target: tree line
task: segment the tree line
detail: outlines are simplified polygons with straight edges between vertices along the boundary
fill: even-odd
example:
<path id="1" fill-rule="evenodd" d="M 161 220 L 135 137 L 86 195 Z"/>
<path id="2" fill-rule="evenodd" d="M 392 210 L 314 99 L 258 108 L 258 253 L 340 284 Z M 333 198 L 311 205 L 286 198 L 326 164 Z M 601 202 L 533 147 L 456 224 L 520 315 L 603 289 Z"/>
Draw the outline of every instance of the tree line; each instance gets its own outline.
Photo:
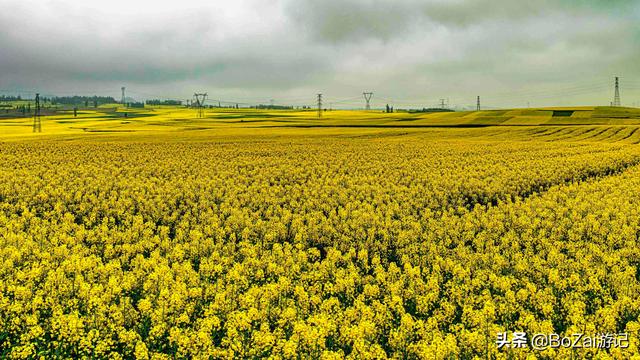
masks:
<path id="1" fill-rule="evenodd" d="M 155 99 L 151 100 L 146 100 L 146 104 L 149 105 L 174 105 L 178 106 L 182 105 L 182 101 L 178 100 L 164 100 Z"/>

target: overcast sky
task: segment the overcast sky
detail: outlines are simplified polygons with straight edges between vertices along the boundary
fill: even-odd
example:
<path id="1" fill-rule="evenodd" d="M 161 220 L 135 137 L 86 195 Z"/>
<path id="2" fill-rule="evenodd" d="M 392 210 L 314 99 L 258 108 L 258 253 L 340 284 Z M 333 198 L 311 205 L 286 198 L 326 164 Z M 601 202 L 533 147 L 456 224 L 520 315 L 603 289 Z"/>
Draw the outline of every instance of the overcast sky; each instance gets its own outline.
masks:
<path id="1" fill-rule="evenodd" d="M 190 98 L 194 92 L 208 92 L 211 99 L 253 103 L 312 104 L 318 91 L 337 107 L 363 106 L 362 91 L 373 91 L 376 107 L 389 102 L 399 107 L 433 106 L 443 97 L 456 106 L 473 106 L 477 94 L 488 107 L 594 104 L 607 105 L 613 98 L 613 76 L 621 76 L 623 105 L 640 105 L 640 0 L 340 0 L 120 1 L 54 1 L 0 0 L 0 91 L 38 91 L 42 93 L 111 95 L 119 99 L 120 87 L 126 85 L 128 95 L 140 100 L 151 98 Z"/>

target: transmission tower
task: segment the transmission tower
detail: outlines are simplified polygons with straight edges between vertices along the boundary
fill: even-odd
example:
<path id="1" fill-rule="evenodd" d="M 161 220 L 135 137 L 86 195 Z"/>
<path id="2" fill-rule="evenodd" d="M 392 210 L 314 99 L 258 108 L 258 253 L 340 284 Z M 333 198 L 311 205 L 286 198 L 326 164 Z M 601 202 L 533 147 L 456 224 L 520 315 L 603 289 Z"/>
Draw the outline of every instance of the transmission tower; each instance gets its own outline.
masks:
<path id="1" fill-rule="evenodd" d="M 125 87 L 121 87 L 122 96 L 121 99 L 121 103 L 124 107 L 125 105 Z"/>
<path id="2" fill-rule="evenodd" d="M 477 96 L 477 109 L 475 110 L 479 111 L 481 110 L 480 97 L 481 96 Z"/>
<path id="3" fill-rule="evenodd" d="M 615 77 L 615 89 L 614 98 L 612 106 L 616 107 L 620 107 L 621 105 L 619 90 L 619 78 L 617 77 Z"/>
<path id="4" fill-rule="evenodd" d="M 318 118 L 321 118 L 322 116 L 322 95 L 323 94 L 319 93 L 317 95 L 317 104 L 318 110 L 317 108 L 318 114 Z"/>
<path id="5" fill-rule="evenodd" d="M 365 108 L 366 110 L 370 110 L 370 101 L 373 95 L 373 92 L 363 92 L 363 96 L 364 96 L 366 102 L 366 106 Z"/>
<path id="6" fill-rule="evenodd" d="M 33 132 L 41 132 L 41 120 L 40 105 L 40 101 L 39 94 L 36 94 L 35 101 L 34 119 L 33 124 Z"/>
<path id="7" fill-rule="evenodd" d="M 194 93 L 194 99 L 192 102 L 193 105 L 194 103 L 198 111 L 197 112 L 197 117 L 199 118 L 203 118 L 204 116 L 204 104 L 206 100 L 207 94 L 208 93 Z"/>
<path id="8" fill-rule="evenodd" d="M 441 109 L 445 109 L 446 107 L 445 103 L 445 99 L 440 99 L 440 107 Z"/>

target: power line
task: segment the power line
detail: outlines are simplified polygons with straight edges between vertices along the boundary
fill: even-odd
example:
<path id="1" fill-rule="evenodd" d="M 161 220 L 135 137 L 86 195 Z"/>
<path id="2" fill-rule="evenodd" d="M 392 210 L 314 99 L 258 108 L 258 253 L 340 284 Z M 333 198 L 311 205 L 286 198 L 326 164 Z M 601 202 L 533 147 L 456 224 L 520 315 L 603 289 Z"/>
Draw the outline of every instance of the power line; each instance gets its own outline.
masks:
<path id="1" fill-rule="evenodd" d="M 492 101 L 511 101 L 529 99 L 541 99 L 562 97 L 589 94 L 601 92 L 610 86 L 609 85 L 603 84 L 598 86 L 575 88 L 560 89 L 548 91 L 540 91 L 528 93 L 523 93 L 519 94 L 515 93 L 511 95 L 498 96 L 494 95 L 488 98 Z"/>
<path id="2" fill-rule="evenodd" d="M 513 90 L 506 93 L 483 93 L 483 102 L 486 108 L 486 104 L 500 104 L 504 106 L 508 104 L 533 102 L 540 103 L 540 99 L 553 99 L 557 101 L 566 101 L 570 98 L 577 98 L 582 95 L 593 94 L 605 94 L 606 89 L 610 89 L 610 82 L 592 80 L 571 85 L 560 86 L 555 88 L 539 88 L 535 90 L 522 88 Z M 389 103 L 395 103 L 402 106 L 423 106 L 427 104 L 442 107 L 442 100 L 439 104 L 433 99 L 429 100 L 404 98 L 395 100 L 390 100 L 376 93 L 376 100 L 373 99 L 373 92 L 364 92 L 360 96 L 336 99 L 332 98 L 323 98 L 325 103 L 330 102 L 333 107 L 350 107 L 357 108 L 356 99 L 365 97 L 365 108 L 370 109 L 381 101 Z M 640 81 L 631 79 L 625 79 L 625 84 L 621 85 L 618 77 L 617 96 L 619 100 L 621 89 L 632 93 L 640 89 Z M 205 99 L 225 104 L 255 105 L 259 102 L 254 103 L 246 97 L 241 96 L 238 100 L 247 99 L 243 101 L 216 99 Z M 309 103 L 301 98 L 278 97 L 278 102 L 293 105 L 308 105 Z M 14 90 L 0 90 L 2 92 L 29 94 L 31 98 L 36 92 L 12 89 Z M 149 96 L 157 98 L 177 98 L 147 94 L 129 89 L 136 95 Z M 459 98 L 452 100 L 454 104 L 466 104 L 470 108 L 474 107 L 463 99 Z M 194 99 L 192 106 L 200 103 L 204 104 L 205 98 L 201 101 Z M 122 101 L 126 102 L 125 88 L 123 92 Z M 86 92 L 68 92 L 68 94 L 77 94 Z M 618 103 L 614 94 L 614 103 Z M 92 93 L 101 94 L 100 90 Z M 475 108 L 479 107 L 476 100 Z M 271 97 L 261 97 L 267 99 Z M 203 112 L 199 110 L 199 115 Z M 619 88 L 623 85 L 624 89 Z M 61 94 L 64 92 L 56 92 Z"/>
<path id="3" fill-rule="evenodd" d="M 345 102 L 355 103 L 355 100 L 360 99 L 360 96 L 354 96 L 356 97 L 352 97 L 343 99 L 334 99 L 328 98 L 330 99 L 325 98 L 325 101 L 330 101 L 335 104 L 340 103 L 347 103 Z"/>

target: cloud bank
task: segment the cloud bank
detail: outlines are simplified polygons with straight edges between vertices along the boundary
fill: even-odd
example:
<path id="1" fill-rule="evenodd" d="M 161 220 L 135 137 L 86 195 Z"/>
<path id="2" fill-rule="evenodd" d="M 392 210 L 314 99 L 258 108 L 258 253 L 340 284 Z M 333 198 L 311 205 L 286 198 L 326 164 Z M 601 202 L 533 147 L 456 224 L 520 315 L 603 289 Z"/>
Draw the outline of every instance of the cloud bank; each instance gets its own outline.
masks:
<path id="1" fill-rule="evenodd" d="M 86 92 L 117 96 L 120 86 L 126 86 L 132 96 L 143 99 L 152 97 L 187 98 L 196 91 L 206 91 L 214 98 L 242 102 L 275 102 L 301 105 L 313 102 L 314 93 L 322 92 L 338 106 L 356 107 L 363 101 L 354 98 L 366 90 L 374 92 L 375 104 L 391 102 L 399 106 L 432 106 L 444 97 L 457 106 L 473 105 L 478 94 L 491 106 L 606 104 L 610 101 L 612 76 L 622 76 L 624 103 L 640 102 L 640 46 L 640 5 L 637 1 L 501 0 L 339 0 L 262 0 L 174 2 L 168 5 L 151 1 L 18 1 L 0 0 L 0 91 L 27 90 L 61 94 Z"/>

